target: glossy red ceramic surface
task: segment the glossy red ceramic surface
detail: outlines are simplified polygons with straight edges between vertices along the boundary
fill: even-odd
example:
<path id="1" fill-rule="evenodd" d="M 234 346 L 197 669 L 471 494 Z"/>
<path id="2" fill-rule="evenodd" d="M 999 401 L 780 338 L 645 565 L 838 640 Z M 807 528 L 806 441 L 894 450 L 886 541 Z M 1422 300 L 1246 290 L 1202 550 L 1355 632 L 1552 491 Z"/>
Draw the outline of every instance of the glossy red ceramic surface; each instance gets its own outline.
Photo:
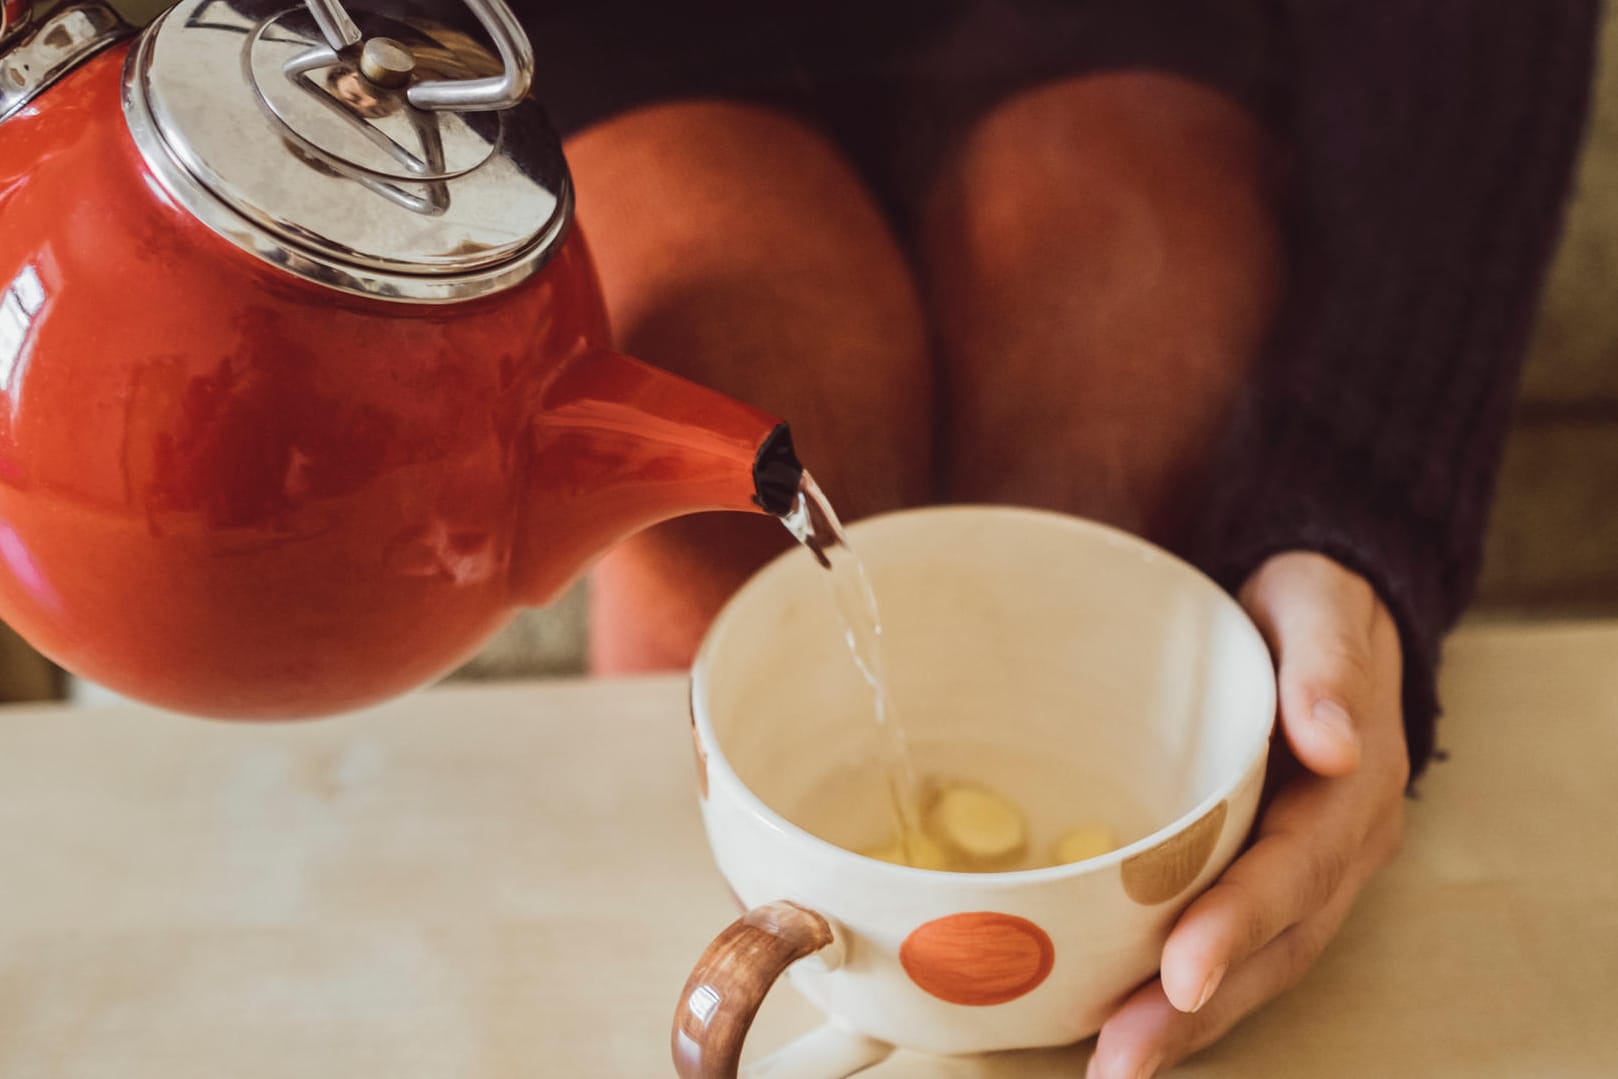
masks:
<path id="1" fill-rule="evenodd" d="M 0 26 L 8 28 L 19 26 L 30 8 L 30 0 L 0 0 L 0 9 L 4 9 L 0 14 Z"/>
<path id="2" fill-rule="evenodd" d="M 223 717 L 313 716 L 367 704 L 421 684 L 466 658 L 522 604 L 546 602 L 612 541 L 658 520 L 703 508 L 753 509 L 752 457 L 774 419 L 607 350 L 605 317 L 586 247 L 576 233 L 540 275 L 514 290 L 461 306 L 410 306 L 347 296 L 297 280 L 236 250 L 171 203 L 140 162 L 118 104 L 124 46 L 97 56 L 0 128 L 0 616 L 60 664 L 117 691 L 170 708 Z"/>

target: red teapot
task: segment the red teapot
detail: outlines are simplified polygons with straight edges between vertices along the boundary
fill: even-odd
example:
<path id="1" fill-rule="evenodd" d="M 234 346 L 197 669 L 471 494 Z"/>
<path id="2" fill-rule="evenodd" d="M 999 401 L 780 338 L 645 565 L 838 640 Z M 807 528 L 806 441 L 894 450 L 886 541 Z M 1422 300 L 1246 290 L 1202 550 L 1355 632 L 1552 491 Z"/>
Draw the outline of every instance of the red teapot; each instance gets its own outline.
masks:
<path id="1" fill-rule="evenodd" d="M 31 20 L 26 2 L 0 1 L 0 618 L 65 667 L 121 693 L 171 709 L 222 717 L 304 717 L 355 708 L 418 686 L 460 663 L 523 606 L 547 603 L 614 541 L 665 518 L 706 509 L 786 513 L 802 476 L 786 427 L 768 415 L 614 352 L 586 241 L 573 221 L 573 192 L 558 138 L 529 89 L 533 62 L 528 40 L 501 0 L 469 0 L 493 47 L 439 24 L 320 1 L 290 9 L 282 0 L 183 0 L 138 34 L 98 3 L 73 3 Z"/>

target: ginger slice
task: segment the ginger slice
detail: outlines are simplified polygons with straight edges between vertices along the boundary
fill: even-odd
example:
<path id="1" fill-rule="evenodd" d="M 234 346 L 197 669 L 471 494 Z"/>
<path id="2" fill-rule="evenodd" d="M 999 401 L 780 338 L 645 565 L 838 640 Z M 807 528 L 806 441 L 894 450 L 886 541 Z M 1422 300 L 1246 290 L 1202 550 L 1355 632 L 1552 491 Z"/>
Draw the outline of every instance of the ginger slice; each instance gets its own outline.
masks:
<path id="1" fill-rule="evenodd" d="M 859 851 L 864 857 L 899 865 L 909 865 L 919 869 L 946 870 L 950 868 L 948 856 L 942 846 L 926 835 L 912 836 L 908 858 L 905 846 L 897 837 L 880 847 Z"/>
<path id="2" fill-rule="evenodd" d="M 1072 829 L 1062 835 L 1055 844 L 1053 852 L 1053 865 L 1063 865 L 1095 858 L 1117 849 L 1116 837 L 1110 829 L 1099 825 L 1088 825 Z"/>
<path id="3" fill-rule="evenodd" d="M 1008 799 L 981 785 L 952 781 L 939 787 L 927 806 L 925 825 L 927 833 L 942 846 L 958 869 L 969 871 L 997 871 L 1014 868 L 1027 852 L 1028 828 L 1021 810 Z"/>

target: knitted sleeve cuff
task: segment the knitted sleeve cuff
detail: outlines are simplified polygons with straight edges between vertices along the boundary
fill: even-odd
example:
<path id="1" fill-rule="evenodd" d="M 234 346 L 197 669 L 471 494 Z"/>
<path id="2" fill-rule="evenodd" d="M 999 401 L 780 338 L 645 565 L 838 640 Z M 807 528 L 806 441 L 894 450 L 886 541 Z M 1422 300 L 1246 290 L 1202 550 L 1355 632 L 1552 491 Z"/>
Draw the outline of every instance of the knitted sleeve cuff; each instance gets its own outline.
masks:
<path id="1" fill-rule="evenodd" d="M 1288 26 L 1290 144 L 1298 163 L 1287 305 L 1215 472 L 1234 488 L 1205 494 L 1218 502 L 1197 511 L 1193 555 L 1228 587 L 1235 588 L 1268 556 L 1292 548 L 1327 554 L 1375 586 L 1399 625 L 1405 664 L 1403 699 L 1413 775 L 1424 767 L 1433 752 L 1438 645 L 1474 589 L 1488 509 L 1530 321 L 1559 224 L 1587 111 L 1599 5 L 1592 0 L 1480 6 L 1463 0 L 1281 0 Z"/>
<path id="2" fill-rule="evenodd" d="M 1403 658 L 1402 700 L 1412 778 L 1419 775 L 1433 756 L 1439 704 L 1435 682 L 1441 639 L 1454 618 L 1443 553 L 1430 540 L 1442 531 L 1413 517 L 1409 507 L 1391 500 L 1363 471 L 1354 469 L 1340 453 L 1303 449 L 1276 441 L 1267 446 L 1244 483 L 1204 517 L 1192 555 L 1221 585 L 1234 592 L 1267 558 L 1290 550 L 1323 554 L 1370 582 L 1398 626 Z"/>

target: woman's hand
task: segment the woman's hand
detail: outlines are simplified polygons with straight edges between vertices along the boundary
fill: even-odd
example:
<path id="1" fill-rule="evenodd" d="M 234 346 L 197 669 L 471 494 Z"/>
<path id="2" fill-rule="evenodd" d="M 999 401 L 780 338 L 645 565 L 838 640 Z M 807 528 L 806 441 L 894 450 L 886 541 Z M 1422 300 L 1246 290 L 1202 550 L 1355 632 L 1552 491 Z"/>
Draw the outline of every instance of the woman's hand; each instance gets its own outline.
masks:
<path id="1" fill-rule="evenodd" d="M 1292 551 L 1269 559 L 1243 586 L 1239 598 L 1268 641 L 1278 664 L 1280 725 L 1290 752 L 1272 754 L 1273 799 L 1262 811 L 1252 846 L 1182 915 L 1164 946 L 1159 977 L 1135 992 L 1102 1027 L 1087 1079 L 1139 1079 L 1215 1041 L 1249 1013 L 1298 982 L 1334 936 L 1361 890 L 1398 849 L 1409 766 L 1402 722 L 1400 645 L 1393 619 L 1365 581 L 1326 557 Z"/>

